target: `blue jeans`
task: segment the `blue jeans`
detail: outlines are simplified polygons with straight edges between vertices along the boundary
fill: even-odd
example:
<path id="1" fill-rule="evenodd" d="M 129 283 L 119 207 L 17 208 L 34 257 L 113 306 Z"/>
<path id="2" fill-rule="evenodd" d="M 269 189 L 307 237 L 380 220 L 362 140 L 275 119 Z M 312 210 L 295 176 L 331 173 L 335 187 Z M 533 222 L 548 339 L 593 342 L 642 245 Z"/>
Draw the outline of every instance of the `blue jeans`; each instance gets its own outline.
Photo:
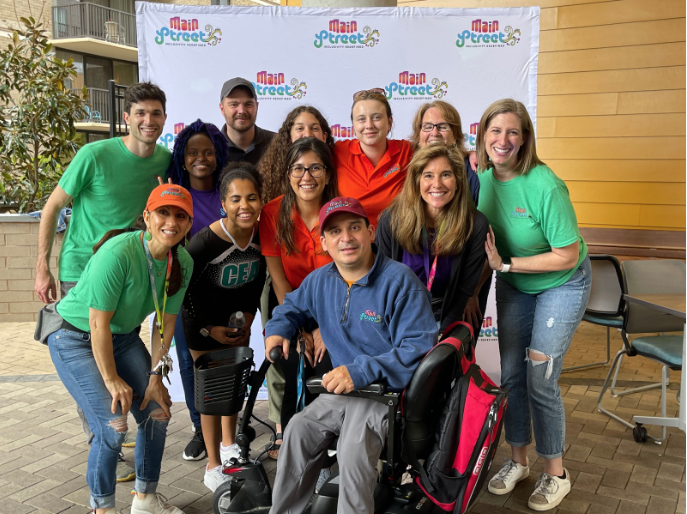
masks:
<path id="1" fill-rule="evenodd" d="M 585 311 L 589 297 L 591 284 L 591 265 L 588 255 L 565 284 L 534 295 L 522 292 L 497 276 L 496 290 L 498 325 L 498 335 L 501 363 L 501 386 L 508 391 L 508 405 L 505 416 L 505 438 L 508 444 L 514 447 L 529 446 L 533 427 L 536 442 L 535 451 L 541 458 L 554 459 L 563 455 L 565 438 L 565 413 L 558 382 L 565 354 Z M 529 351 L 543 353 L 549 360 L 532 360 L 529 356 Z"/>
<path id="2" fill-rule="evenodd" d="M 179 368 L 184 394 L 186 404 L 194 427 L 199 428 L 201 425 L 200 416 L 195 407 L 194 386 L 194 362 L 187 345 L 183 327 L 182 316 L 178 315 L 176 320 L 174 338 Z"/>
<path id="3" fill-rule="evenodd" d="M 127 429 L 119 431 L 123 422 L 126 429 L 126 418 L 122 416 L 121 405 L 117 404 L 116 414 L 111 412 L 112 397 L 106 387 L 93 355 L 90 334 L 61 329 L 48 336 L 50 354 L 58 374 L 68 391 L 85 414 L 94 436 L 88 456 L 87 480 L 91 493 L 91 508 L 110 508 L 115 506 L 116 467 L 119 454 Z M 113 350 L 117 373 L 133 390 L 133 400 L 131 411 L 138 425 L 135 453 L 136 479 L 135 490 L 145 494 L 154 493 L 157 487 L 165 443 L 168 421 L 158 421 L 161 408 L 157 403 L 150 401 L 144 410 L 139 409 L 149 382 L 148 372 L 151 368 L 151 357 L 136 330 L 128 334 L 113 336 Z"/>

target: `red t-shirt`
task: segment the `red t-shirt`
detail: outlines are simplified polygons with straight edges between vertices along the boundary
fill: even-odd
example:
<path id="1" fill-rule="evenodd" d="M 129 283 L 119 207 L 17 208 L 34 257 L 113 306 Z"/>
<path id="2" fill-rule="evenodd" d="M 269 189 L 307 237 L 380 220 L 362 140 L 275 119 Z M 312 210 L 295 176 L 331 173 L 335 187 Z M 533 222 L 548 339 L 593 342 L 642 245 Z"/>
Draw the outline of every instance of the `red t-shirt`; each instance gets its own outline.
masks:
<path id="1" fill-rule="evenodd" d="M 259 227 L 261 250 L 262 255 L 266 256 L 281 257 L 286 277 L 292 289 L 297 289 L 308 274 L 315 269 L 332 262 L 331 256 L 323 251 L 321 246 L 319 224 L 309 231 L 294 206 L 292 214 L 295 250 L 290 255 L 286 254 L 286 249 L 277 242 L 276 226 L 283 197 L 282 195 L 267 203 L 262 209 Z"/>
<path id="2" fill-rule="evenodd" d="M 342 196 L 347 196 L 355 198 L 362 204 L 366 211 L 370 222 L 376 226 L 380 214 L 401 191 L 406 177 L 407 166 L 413 156 L 413 148 L 411 142 L 404 140 L 387 140 L 387 150 L 375 168 L 366 155 L 362 152 L 359 139 L 337 141 L 334 147 L 334 156 L 339 190 Z"/>

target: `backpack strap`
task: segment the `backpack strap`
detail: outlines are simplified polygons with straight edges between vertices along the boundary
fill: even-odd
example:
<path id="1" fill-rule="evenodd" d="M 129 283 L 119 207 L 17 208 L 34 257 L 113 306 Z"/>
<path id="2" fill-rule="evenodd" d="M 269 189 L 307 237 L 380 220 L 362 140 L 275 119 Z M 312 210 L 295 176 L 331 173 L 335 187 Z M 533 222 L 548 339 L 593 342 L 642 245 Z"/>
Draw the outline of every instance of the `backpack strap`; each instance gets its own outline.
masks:
<path id="1" fill-rule="evenodd" d="M 405 453 L 409 460 L 412 467 L 420 473 L 422 485 L 428 492 L 432 493 L 434 489 L 423 465 L 420 464 L 417 457 L 413 447 L 407 440 L 404 432 Z"/>

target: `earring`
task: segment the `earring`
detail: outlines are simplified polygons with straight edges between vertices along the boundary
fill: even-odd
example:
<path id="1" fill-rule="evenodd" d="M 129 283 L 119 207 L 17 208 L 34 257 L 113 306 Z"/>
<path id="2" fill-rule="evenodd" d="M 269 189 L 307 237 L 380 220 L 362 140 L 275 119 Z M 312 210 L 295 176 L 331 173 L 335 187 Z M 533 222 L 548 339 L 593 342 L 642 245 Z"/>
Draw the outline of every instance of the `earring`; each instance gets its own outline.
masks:
<path id="1" fill-rule="evenodd" d="M 151 241 L 152 239 L 152 234 L 147 229 L 144 234 L 144 239 L 147 241 Z"/>

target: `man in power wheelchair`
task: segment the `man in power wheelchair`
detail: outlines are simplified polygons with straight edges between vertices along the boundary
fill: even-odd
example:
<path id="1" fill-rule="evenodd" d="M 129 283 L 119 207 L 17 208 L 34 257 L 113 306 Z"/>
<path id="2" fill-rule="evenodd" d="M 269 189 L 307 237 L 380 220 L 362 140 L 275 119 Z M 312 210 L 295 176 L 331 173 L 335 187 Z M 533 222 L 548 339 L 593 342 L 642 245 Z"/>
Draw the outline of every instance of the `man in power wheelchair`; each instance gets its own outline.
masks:
<path id="1" fill-rule="evenodd" d="M 378 461 L 387 435 L 389 406 L 380 402 L 349 394 L 376 381 L 385 381 L 389 389 L 402 390 L 408 383 L 421 360 L 437 341 L 437 328 L 431 308 L 429 291 L 408 267 L 385 258 L 372 243 L 374 231 L 362 206 L 356 199 L 339 197 L 325 204 L 319 214 L 322 248 L 329 253 L 334 262 L 311 273 L 297 290 L 287 295 L 283 305 L 275 309 L 272 320 L 266 325 L 266 356 L 277 346 L 283 347 L 284 354 L 288 354 L 290 339 L 298 329 L 313 319 L 317 322 L 335 368 L 322 378 L 321 386 L 333 394 L 323 394 L 292 419 L 285 434 L 272 495 L 272 514 L 303 513 L 311 497 L 330 442 L 338 436 L 337 452 L 339 479 L 338 512 L 350 514 L 373 513 Z"/>

